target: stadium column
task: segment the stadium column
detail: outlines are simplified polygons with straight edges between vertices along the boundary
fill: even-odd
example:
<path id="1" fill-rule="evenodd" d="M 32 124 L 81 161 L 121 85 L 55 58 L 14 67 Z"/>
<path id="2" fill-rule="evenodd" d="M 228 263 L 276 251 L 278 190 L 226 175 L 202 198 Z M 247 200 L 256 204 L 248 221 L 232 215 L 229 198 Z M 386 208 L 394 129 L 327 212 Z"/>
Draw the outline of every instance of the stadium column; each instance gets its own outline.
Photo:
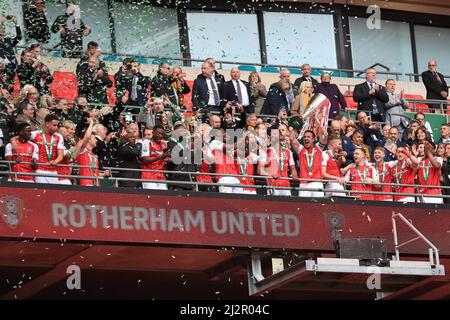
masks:
<path id="1" fill-rule="evenodd" d="M 335 33 L 336 34 L 335 39 L 336 53 L 338 69 L 346 69 L 353 70 L 353 65 L 351 47 L 350 31 L 348 15 L 344 13 L 345 7 L 335 6 L 335 12 L 333 16 Z M 348 74 L 348 77 L 352 77 L 352 74 Z"/>

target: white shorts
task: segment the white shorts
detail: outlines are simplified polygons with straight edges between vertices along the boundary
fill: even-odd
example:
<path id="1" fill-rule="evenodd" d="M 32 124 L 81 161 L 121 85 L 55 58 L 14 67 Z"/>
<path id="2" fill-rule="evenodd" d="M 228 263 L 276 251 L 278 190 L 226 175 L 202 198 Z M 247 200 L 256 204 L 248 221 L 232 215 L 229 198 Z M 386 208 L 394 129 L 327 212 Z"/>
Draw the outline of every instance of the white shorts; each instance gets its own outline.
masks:
<path id="1" fill-rule="evenodd" d="M 291 191 L 287 189 L 268 189 L 268 193 L 269 195 L 278 196 L 291 196 Z"/>
<path id="2" fill-rule="evenodd" d="M 442 198 L 434 197 L 423 197 L 422 200 L 423 198 L 423 203 L 434 204 L 442 204 L 444 203 Z"/>
<path id="3" fill-rule="evenodd" d="M 324 197 L 323 186 L 324 185 L 320 182 L 309 182 L 311 183 L 301 184 L 300 185 L 299 189 L 300 187 L 299 197 L 322 198 Z M 315 189 L 319 191 L 303 191 L 300 189 Z"/>
<path id="4" fill-rule="evenodd" d="M 13 180 L 10 178 L 9 177 L 8 182 L 14 182 L 29 183 L 33 183 L 36 181 L 32 180 L 25 180 L 17 179 Z"/>
<path id="5" fill-rule="evenodd" d="M 53 184 L 60 184 L 59 180 L 57 176 L 59 174 L 55 171 L 51 171 L 37 170 L 34 172 L 37 174 L 44 174 L 47 176 L 37 176 L 35 177 L 35 181 L 36 183 Z M 51 175 L 53 176 L 48 176 Z"/>
<path id="6" fill-rule="evenodd" d="M 403 202 L 414 203 L 417 201 L 415 201 L 415 197 L 406 197 L 404 198 L 403 198 L 397 201 L 398 202 L 405 203 Z"/>
<path id="7" fill-rule="evenodd" d="M 59 180 L 59 184 L 62 185 L 72 185 L 71 181 L 69 180 Z"/>
<path id="8" fill-rule="evenodd" d="M 142 183 L 144 189 L 161 190 L 167 190 L 167 184 L 165 183 L 156 183 L 150 182 L 152 183 Z"/>
<path id="9" fill-rule="evenodd" d="M 337 182 L 329 182 L 325 184 L 325 189 L 334 190 L 340 190 L 344 191 L 345 190 L 343 185 Z M 345 192 L 326 192 L 325 195 L 328 196 L 344 196 L 346 195 Z"/>
<path id="10" fill-rule="evenodd" d="M 242 187 L 228 186 L 224 186 L 227 185 L 238 185 L 240 184 L 240 180 L 238 178 L 234 177 L 222 177 L 218 180 L 219 188 L 219 192 L 224 193 L 239 193 L 239 194 L 243 193 L 243 189 Z"/>
<path id="11" fill-rule="evenodd" d="M 248 194 L 255 195 L 257 194 L 256 190 L 245 190 L 244 188 L 240 188 L 243 190 L 239 193 L 244 194 Z"/>

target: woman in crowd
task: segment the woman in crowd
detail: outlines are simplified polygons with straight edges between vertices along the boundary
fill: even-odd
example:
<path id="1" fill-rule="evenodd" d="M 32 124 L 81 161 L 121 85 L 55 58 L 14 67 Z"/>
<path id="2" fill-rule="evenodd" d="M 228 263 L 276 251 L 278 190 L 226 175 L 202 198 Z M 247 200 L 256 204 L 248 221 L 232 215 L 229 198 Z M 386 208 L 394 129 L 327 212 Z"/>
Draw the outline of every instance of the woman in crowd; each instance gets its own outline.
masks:
<path id="1" fill-rule="evenodd" d="M 303 81 L 300 86 L 299 90 L 299 94 L 296 97 L 294 102 L 291 107 L 291 111 L 292 115 L 303 115 L 306 109 L 306 107 L 309 103 L 314 95 L 313 93 L 314 89 L 312 83 L 307 81 Z"/>
<path id="2" fill-rule="evenodd" d="M 255 99 L 255 113 L 260 116 L 265 99 L 267 95 L 267 89 L 264 84 L 261 83 L 261 79 L 259 75 L 256 71 L 250 73 L 249 78 L 249 82 L 251 90 L 251 93 Z"/>
<path id="3" fill-rule="evenodd" d="M 426 143 L 424 142 L 431 142 L 431 139 L 429 133 L 426 128 L 422 126 L 423 127 L 419 127 L 416 132 L 416 137 L 415 142 L 412 146 L 412 152 L 415 157 L 419 156 L 419 145 L 424 144 Z"/>

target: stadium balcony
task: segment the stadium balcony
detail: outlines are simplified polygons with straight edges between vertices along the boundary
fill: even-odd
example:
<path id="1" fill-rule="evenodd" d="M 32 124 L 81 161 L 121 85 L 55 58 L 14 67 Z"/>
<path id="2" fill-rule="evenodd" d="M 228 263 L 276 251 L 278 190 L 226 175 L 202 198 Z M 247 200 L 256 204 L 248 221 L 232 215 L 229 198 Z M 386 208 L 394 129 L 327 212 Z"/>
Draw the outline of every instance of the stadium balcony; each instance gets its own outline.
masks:
<path id="1" fill-rule="evenodd" d="M 8 277 L 11 284 L 0 289 L 1 299 L 47 298 L 66 291 L 68 299 L 76 294 L 65 290 L 67 265 L 75 264 L 81 268 L 89 286 L 84 288 L 83 297 L 130 298 L 156 294 L 160 298 L 210 298 L 219 295 L 224 298 L 246 299 L 248 294 L 257 299 L 293 299 L 320 297 L 324 299 L 403 299 L 408 298 L 439 299 L 447 297 L 450 280 L 445 275 L 445 268 L 450 268 L 450 252 L 447 229 L 450 222 L 448 206 L 410 203 L 359 201 L 350 193 L 337 197 L 318 199 L 228 194 L 190 191 L 183 192 L 117 188 L 119 168 L 111 168 L 113 175 L 109 178 L 68 175 L 75 183 L 79 179 L 110 180 L 101 188 L 77 186 L 46 185 L 0 182 L 0 212 L 3 221 L 0 225 L 0 267 L 3 277 Z M 382 277 L 381 286 L 372 292 L 366 285 L 367 276 L 378 271 Z M 17 270 L 30 274 L 32 279 L 15 279 Z M 97 288 L 104 284 L 109 284 L 104 296 Z M 135 283 L 153 284 L 145 290 Z M 7 170 L 4 174 L 14 177 L 15 173 Z M 386 255 L 393 252 L 392 259 Z M 290 188 L 294 193 L 299 188 Z M 248 291 L 243 286 L 247 281 Z"/>
<path id="2" fill-rule="evenodd" d="M 341 191 L 341 197 L 299 198 L 297 186 L 285 188 L 293 193 L 291 197 L 196 192 L 208 183 L 185 182 L 192 186 L 192 191 L 169 191 L 120 188 L 118 183 L 128 179 L 119 177 L 120 168 L 109 168 L 112 174 L 109 178 L 73 175 L 61 176 L 72 180 L 72 186 L 12 182 L 17 173 L 12 172 L 9 162 L 0 162 L 4 169 L 0 183 L 0 282 L 9 284 L 0 288 L 0 299 L 46 298 L 58 296 L 62 298 L 139 298 L 180 299 L 188 297 L 192 299 L 286 299 L 316 298 L 325 299 L 449 299 L 450 277 L 444 275 L 450 267 L 449 225 L 450 213 L 449 204 L 425 204 L 415 184 L 415 193 L 403 195 L 416 198 L 416 203 L 362 201 L 350 190 Z M 54 80 L 51 89 L 53 96 L 73 101 L 77 94 L 77 81 L 75 71 L 78 59 L 65 59 L 52 54 L 41 58 L 53 72 Z M 317 75 L 325 71 L 333 71 L 332 83 L 339 85 L 349 104 L 348 114 L 354 119 L 356 106 L 351 96 L 353 87 L 364 80 L 354 76 L 361 71 L 314 68 Z M 299 66 L 259 66 L 236 62 L 218 61 L 219 71 L 229 80 L 229 72 L 220 67 L 226 64 L 239 65 L 244 79 L 254 70 L 258 71 L 266 87 L 279 79 L 278 71 L 283 67 L 298 70 Z M 182 66 L 190 86 L 201 71 L 198 67 L 183 66 L 201 61 L 142 57 L 141 73 L 150 76 L 156 74 L 159 62 L 166 61 Z M 397 88 L 410 94 L 410 118 L 415 112 L 428 110 L 424 86 L 418 82 L 397 81 Z M 83 292 L 66 292 L 67 265 L 78 265 L 88 280 Z M 123 55 L 116 55 L 105 59 L 111 77 L 119 69 Z M 367 277 L 379 271 L 382 276 L 381 287 L 372 290 L 367 287 Z M 426 114 L 434 130 L 448 118 L 446 114 Z M 98 181 L 99 187 L 77 186 L 78 179 L 90 179 Z M 389 78 L 400 79 L 400 73 L 379 72 L 379 83 Z M 108 91 L 109 103 L 115 102 L 114 88 Z M 357 194 L 387 194 L 375 191 L 363 192 Z M 155 180 L 129 179 L 138 182 L 155 182 Z M 292 82 L 299 72 L 292 71 Z M 248 186 L 266 190 L 266 186 Z M 387 193 L 399 197 L 398 192 Z M 73 165 L 74 171 L 81 166 Z"/>

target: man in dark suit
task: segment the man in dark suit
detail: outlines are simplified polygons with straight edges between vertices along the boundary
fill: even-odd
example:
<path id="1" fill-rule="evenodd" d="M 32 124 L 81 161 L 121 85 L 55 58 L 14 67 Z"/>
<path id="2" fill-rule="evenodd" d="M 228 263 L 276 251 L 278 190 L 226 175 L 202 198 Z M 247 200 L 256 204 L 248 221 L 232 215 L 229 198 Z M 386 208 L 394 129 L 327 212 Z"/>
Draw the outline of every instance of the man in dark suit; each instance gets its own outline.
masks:
<path id="1" fill-rule="evenodd" d="M 441 100 L 447 100 L 448 94 L 448 87 L 445 81 L 444 77 L 441 73 L 437 72 L 437 60 L 430 60 L 428 63 L 428 71 L 423 72 L 421 76 L 422 76 L 422 80 L 426 88 L 427 92 L 426 99 Z M 429 108 L 433 110 L 430 111 L 434 112 L 434 109 L 440 109 L 440 104 L 429 104 Z M 447 108 L 446 104 L 443 104 L 444 110 L 448 109 Z"/>
<path id="2" fill-rule="evenodd" d="M 227 103 L 225 96 L 225 83 L 222 77 L 217 76 L 213 65 L 209 62 L 204 62 L 202 65 L 202 74 L 200 74 L 194 82 L 193 87 L 192 101 L 194 110 L 216 111 L 220 112 L 224 108 Z"/>
<path id="3" fill-rule="evenodd" d="M 247 114 L 254 113 L 255 104 L 255 100 L 251 93 L 251 89 L 249 83 L 240 79 L 241 76 L 239 68 L 233 68 L 230 73 L 232 80 L 226 82 L 225 91 L 225 95 L 227 102 L 230 102 L 238 107 L 242 106 Z"/>
<path id="4" fill-rule="evenodd" d="M 93 133 L 95 134 L 97 140 L 97 144 L 93 151 L 97 156 L 99 163 L 99 169 L 102 170 L 106 167 L 115 167 L 115 161 L 112 156 L 110 146 L 109 148 L 109 143 L 114 134 L 112 133 L 108 135 L 108 131 L 106 127 L 101 124 L 96 124 L 93 129 Z"/>
<path id="5" fill-rule="evenodd" d="M 294 94 L 296 97 L 299 92 L 298 91 L 302 82 L 307 81 L 312 83 L 314 88 L 318 85 L 318 81 L 312 77 L 311 76 L 311 67 L 309 64 L 305 64 L 303 65 L 302 66 L 302 77 L 298 78 L 294 83 L 294 88 L 293 86 Z"/>
<path id="6" fill-rule="evenodd" d="M 150 78 L 145 76 L 140 72 L 140 63 L 135 61 L 130 61 L 130 63 L 126 65 L 122 66 L 121 70 L 119 75 L 116 74 L 116 78 L 120 84 L 120 87 L 129 92 L 129 99 L 125 104 L 133 106 L 143 106 L 147 103 L 148 97 L 148 88 L 150 84 Z M 135 109 L 137 114 L 140 109 Z"/>
<path id="7" fill-rule="evenodd" d="M 385 122 L 385 103 L 389 102 L 389 97 L 384 87 L 376 83 L 376 70 L 372 68 L 366 69 L 366 82 L 361 84 L 356 85 L 354 89 L 353 96 L 354 101 L 358 103 L 358 111 L 363 111 L 367 112 L 371 114 L 371 120 L 377 122 Z"/>

